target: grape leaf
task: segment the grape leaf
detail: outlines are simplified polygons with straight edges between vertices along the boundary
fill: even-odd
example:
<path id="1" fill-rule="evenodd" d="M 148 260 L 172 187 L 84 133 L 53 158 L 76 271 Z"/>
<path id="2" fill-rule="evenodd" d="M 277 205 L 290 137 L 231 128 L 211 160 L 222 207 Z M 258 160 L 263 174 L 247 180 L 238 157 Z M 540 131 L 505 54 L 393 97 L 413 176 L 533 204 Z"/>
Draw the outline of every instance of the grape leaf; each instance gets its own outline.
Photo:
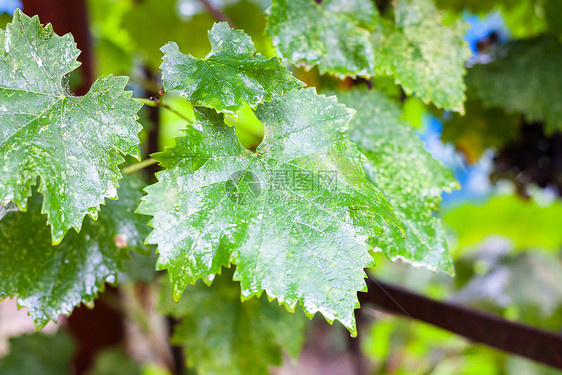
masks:
<path id="1" fill-rule="evenodd" d="M 467 77 L 467 85 L 470 91 L 486 105 L 493 107 L 502 107 L 509 112 L 523 113 L 529 121 L 544 121 L 546 131 L 551 133 L 562 129 L 562 95 L 560 89 L 562 85 L 562 77 L 559 72 L 562 61 L 562 44 L 553 37 L 541 37 L 528 40 L 520 40 L 509 42 L 496 53 L 496 58 L 492 63 L 476 65 L 471 68 Z"/>
<path id="2" fill-rule="evenodd" d="M 157 375 L 155 373 L 141 370 L 140 364 L 135 361 L 135 359 L 128 355 L 123 348 L 118 346 L 110 349 L 105 349 L 98 354 L 97 355 L 94 362 L 85 375 Z M 163 375 L 170 373 L 166 372 Z"/>
<path id="3" fill-rule="evenodd" d="M 62 82 L 65 75 L 77 68 L 79 64 L 76 59 L 79 53 L 70 34 L 60 37 L 55 34 L 51 26 L 42 27 L 37 17 L 29 18 L 17 9 L 12 23 L 8 24 L 6 30 L 0 30 L 0 130 L 0 153 L 2 176 L 0 183 L 0 203 L 5 205 L 12 201 L 22 210 L 26 210 L 26 202 L 38 177 L 40 181 L 39 190 L 44 196 L 42 212 L 46 213 L 51 226 L 53 244 L 59 243 L 70 228 L 80 230 L 85 214 L 97 218 L 99 207 L 105 197 L 117 198 L 117 181 L 121 176 L 117 165 L 123 161 L 120 153 L 139 157 L 138 134 L 142 127 L 136 121 L 136 114 L 142 105 L 131 98 L 131 93 L 123 91 L 128 79 L 124 77 L 107 77 L 98 79 L 93 85 L 89 93 L 82 97 L 75 97 L 68 94 Z"/>
<path id="4" fill-rule="evenodd" d="M 174 344 L 183 346 L 186 354 L 188 366 L 197 370 L 199 375 L 217 375 L 228 374 L 237 375 L 268 374 L 269 366 L 282 364 L 282 349 L 293 357 L 298 355 L 303 344 L 306 321 L 302 313 L 291 314 L 281 307 L 267 301 L 264 297 L 243 302 L 240 301 L 240 286 L 232 281 L 232 272 L 227 270 L 226 274 L 217 278 L 210 287 L 200 282 L 188 289 L 185 295 L 179 303 L 173 301 L 168 284 L 163 285 L 158 310 L 181 320 L 171 339 Z"/>
<path id="5" fill-rule="evenodd" d="M 167 169 L 157 175 L 159 182 L 147 188 L 148 195 L 143 198 L 138 212 L 154 216 L 151 225 L 154 229 L 147 239 L 148 243 L 157 244 L 160 255 L 157 268 L 169 270 L 175 298 L 179 299 L 186 286 L 200 278 L 209 283 L 222 266 L 237 264 L 235 279 L 241 282 L 243 299 L 248 299 L 265 291 L 271 297 L 277 299 L 292 311 L 300 301 L 308 317 L 319 311 L 331 322 L 337 319 L 355 334 L 354 308 L 358 307 L 356 292 L 365 288 L 363 268 L 371 263 L 366 242 L 367 237 L 382 232 L 385 223 L 397 223 L 391 207 L 379 191 L 368 182 L 362 170 L 363 157 L 342 132 L 352 115 L 352 111 L 337 103 L 336 99 L 317 95 L 314 89 L 289 92 L 257 107 L 256 116 L 265 126 L 265 138 L 254 153 L 241 146 L 233 129 L 224 124 L 223 117 L 212 110 L 201 108 L 196 110 L 199 123 L 186 130 L 186 136 L 178 139 L 175 147 L 154 156 Z"/>
<path id="6" fill-rule="evenodd" d="M 373 75 L 375 55 L 371 44 L 369 32 L 374 26 L 378 13 L 371 1 L 356 0 L 352 1 L 334 0 L 326 0 L 318 4 L 311 0 L 274 0 L 268 11 L 269 15 L 266 32 L 271 38 L 280 56 L 297 65 L 309 68 L 318 65 L 321 74 L 330 73 L 340 77 L 357 75 L 367 77 Z"/>
<path id="7" fill-rule="evenodd" d="M 396 83 L 401 85 L 406 93 L 413 93 L 425 102 L 432 102 L 436 107 L 462 112 L 466 89 L 463 78 L 466 73 L 463 62 L 470 56 L 467 44 L 463 39 L 466 28 L 465 24 L 460 20 L 448 26 L 444 26 L 438 11 L 430 0 L 398 0 L 395 11 L 395 20 L 394 24 L 382 18 L 372 35 L 374 39 L 376 62 L 375 70 L 377 74 L 394 75 Z"/>
<path id="8" fill-rule="evenodd" d="M 59 375 L 67 373 L 75 350 L 75 346 L 69 335 L 62 331 L 59 331 L 52 335 L 46 335 L 41 333 L 37 333 L 15 337 L 10 339 L 10 352 L 5 356 L 0 358 L 0 373 L 3 375 L 20 375 L 24 374 L 43 375 Z"/>
<path id="9" fill-rule="evenodd" d="M 445 168 L 426 151 L 423 144 L 415 134 L 413 128 L 406 122 L 400 120 L 401 112 L 400 106 L 381 93 L 360 89 L 338 93 L 338 100 L 350 107 L 358 110 L 355 118 L 351 121 L 349 133 L 351 140 L 355 142 L 359 150 L 366 155 L 369 161 L 365 166 L 368 176 L 395 208 L 396 215 L 405 228 L 406 235 L 403 239 L 398 230 L 387 231 L 381 235 L 370 239 L 370 243 L 392 260 L 400 259 L 408 263 L 434 270 L 441 270 L 453 275 L 454 271 L 441 221 L 434 214 L 441 200 L 441 193 L 458 187 L 451 171 Z"/>
<path id="10" fill-rule="evenodd" d="M 414 93 L 427 103 L 431 101 L 438 107 L 462 112 L 465 98 L 465 85 L 463 79 L 465 73 L 464 62 L 470 53 L 463 38 L 466 27 L 461 20 L 447 26 L 443 24 L 438 11 L 430 0 L 397 0 L 394 23 L 380 16 L 371 1 L 357 0 L 350 2 L 338 0 L 322 1 L 320 5 L 310 0 L 275 0 L 270 8 L 266 32 L 271 36 L 280 56 L 295 64 L 310 68 L 318 64 L 321 74 L 330 73 L 339 77 L 352 76 L 393 75 L 397 84 L 401 85 L 407 93 Z"/>
<path id="11" fill-rule="evenodd" d="M 213 108 L 220 112 L 236 114 L 245 102 L 254 108 L 263 101 L 270 101 L 273 95 L 277 95 L 303 85 L 284 68 L 277 57 L 267 59 L 256 52 L 250 37 L 240 30 L 232 30 L 227 23 L 216 23 L 208 34 L 212 47 L 211 52 L 203 59 L 181 54 L 177 43 L 171 42 L 161 48 L 164 55 L 161 67 L 164 87 L 167 91 L 177 90 L 191 102 Z"/>
<path id="12" fill-rule="evenodd" d="M 87 218 L 80 233 L 70 232 L 58 246 L 51 246 L 49 230 L 40 211 L 41 198 L 36 192 L 29 200 L 29 212 L 8 212 L 0 222 L 0 299 L 7 296 L 18 296 L 18 306 L 27 308 L 34 320 L 37 328 L 41 328 L 50 320 L 57 320 L 59 315 L 71 313 L 74 307 L 82 302 L 91 305 L 106 281 L 114 280 L 119 271 L 123 270 L 123 261 L 128 258 L 128 251 L 132 249 L 141 252 L 147 252 L 142 242 L 149 230 L 143 217 L 133 213 L 134 208 L 140 199 L 141 193 L 137 182 L 125 178 L 119 191 L 120 197 L 119 201 L 111 201 L 103 208 L 98 221 Z"/>

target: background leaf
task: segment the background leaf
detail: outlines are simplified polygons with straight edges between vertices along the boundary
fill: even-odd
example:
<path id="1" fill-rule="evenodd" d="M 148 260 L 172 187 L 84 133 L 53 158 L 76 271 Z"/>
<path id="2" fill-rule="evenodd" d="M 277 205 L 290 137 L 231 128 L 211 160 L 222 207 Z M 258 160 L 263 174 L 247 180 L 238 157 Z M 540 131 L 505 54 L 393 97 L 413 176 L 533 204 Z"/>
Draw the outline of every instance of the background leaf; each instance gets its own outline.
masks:
<path id="1" fill-rule="evenodd" d="M 562 44 L 554 38 L 546 36 L 534 39 L 509 42 L 495 53 L 495 60 L 488 64 L 475 65 L 469 71 L 467 78 L 467 85 L 477 98 L 481 100 L 487 106 L 504 108 L 507 112 L 523 113 L 528 121 L 544 121 L 546 131 L 551 133 L 562 129 L 562 96 L 559 89 L 562 85 L 562 79 L 558 69 L 562 63 Z"/>
<path id="2" fill-rule="evenodd" d="M 188 288 L 185 295 L 179 303 L 174 302 L 170 293 L 171 288 L 167 283 L 163 286 L 158 309 L 167 314 L 182 320 L 176 328 L 172 338 L 173 343 L 184 346 L 188 366 L 197 370 L 199 375 L 220 375 L 224 374 L 241 375 L 258 375 L 267 374 L 271 366 L 281 364 L 283 351 L 294 357 L 298 356 L 304 340 L 305 317 L 302 312 L 290 313 L 280 306 L 270 302 L 264 297 L 243 302 L 240 301 L 240 286 L 232 281 L 232 271 L 226 270 L 225 275 L 218 276 L 210 287 L 200 282 Z"/>
<path id="3" fill-rule="evenodd" d="M 271 38 L 281 57 L 298 66 L 303 66 L 309 69 L 318 64 L 321 74 L 329 73 L 341 77 L 358 75 L 367 77 L 373 75 L 375 55 L 369 37 L 369 30 L 374 27 L 378 12 L 371 1 L 354 0 L 352 1 L 334 0 L 323 1 L 319 4 L 308 0 L 274 0 L 268 11 L 269 15 L 266 32 Z"/>
<path id="4" fill-rule="evenodd" d="M 39 191 L 44 196 L 42 212 L 46 213 L 52 228 L 52 243 L 58 244 L 70 227 L 80 231 L 85 214 L 97 218 L 99 207 L 106 197 L 117 198 L 117 181 L 121 176 L 117 165 L 123 162 L 120 153 L 140 157 L 138 149 L 140 125 L 136 121 L 141 104 L 131 99 L 131 93 L 123 91 L 128 79 L 124 77 L 107 77 L 98 79 L 93 85 L 89 93 L 82 97 L 75 97 L 68 94 L 63 84 L 63 77 L 78 67 L 77 57 L 79 53 L 70 34 L 60 37 L 54 34 L 51 25 L 42 28 L 37 17 L 30 18 L 17 10 L 12 21 L 5 30 L 0 30 L 0 79 L 0 153 L 3 175 L 0 181 L 0 203 L 5 205 L 12 201 L 22 210 L 26 210 L 26 201 L 31 192 L 31 186 L 40 178 Z"/>
<path id="5" fill-rule="evenodd" d="M 538 248 L 549 249 L 553 251 L 558 250 L 562 240 L 562 233 L 559 229 L 562 225 L 562 204 L 558 199 L 548 204 L 540 204 L 534 200 L 526 201 L 516 196 L 507 195 L 493 197 L 479 204 L 463 204 L 444 213 L 444 222 L 453 229 L 456 235 L 456 248 L 460 250 L 476 244 L 491 235 L 503 236 L 511 240 L 515 249 Z"/>
<path id="6" fill-rule="evenodd" d="M 70 314 L 75 307 L 81 303 L 92 304 L 106 281 L 114 282 L 118 272 L 123 270 L 123 261 L 128 259 L 128 250 L 143 252 L 147 251 L 142 242 L 149 230 L 143 217 L 132 213 L 140 198 L 139 183 L 125 179 L 119 191 L 121 198 L 117 201 L 111 201 L 103 208 L 99 220 L 86 219 L 80 234 L 70 232 L 59 246 L 51 246 L 49 231 L 44 216 L 40 214 L 41 198 L 36 192 L 30 200 L 28 212 L 9 212 L 2 218 L 0 228 L 0 298 L 18 295 L 18 306 L 25 307 L 33 318 L 37 328 L 41 328 L 50 320 L 57 321 L 60 314 Z"/>
<path id="7" fill-rule="evenodd" d="M 0 358 L 0 373 L 3 375 L 20 375 L 24 374 L 43 375 L 60 375 L 70 372 L 70 362 L 75 350 L 74 344 L 68 335 L 62 331 L 59 331 L 53 335 L 47 335 L 39 333 L 24 335 L 10 339 L 10 351 L 8 355 Z"/>
<path id="8" fill-rule="evenodd" d="M 416 266 L 421 266 L 433 270 L 442 270 L 450 274 L 454 273 L 453 267 L 441 221 L 435 215 L 440 203 L 442 191 L 450 191 L 458 186 L 450 171 L 444 167 L 426 151 L 423 144 L 414 133 L 414 129 L 405 121 L 400 120 L 401 112 L 400 106 L 382 93 L 360 89 L 338 93 L 338 99 L 343 103 L 358 110 L 355 117 L 351 122 L 349 133 L 351 140 L 356 142 L 358 149 L 366 155 L 369 162 L 364 167 L 372 182 L 378 187 L 393 206 L 398 219 L 404 227 L 406 235 L 403 239 L 399 230 L 391 228 L 379 236 L 371 238 L 369 242 L 393 261 L 399 259 Z"/>

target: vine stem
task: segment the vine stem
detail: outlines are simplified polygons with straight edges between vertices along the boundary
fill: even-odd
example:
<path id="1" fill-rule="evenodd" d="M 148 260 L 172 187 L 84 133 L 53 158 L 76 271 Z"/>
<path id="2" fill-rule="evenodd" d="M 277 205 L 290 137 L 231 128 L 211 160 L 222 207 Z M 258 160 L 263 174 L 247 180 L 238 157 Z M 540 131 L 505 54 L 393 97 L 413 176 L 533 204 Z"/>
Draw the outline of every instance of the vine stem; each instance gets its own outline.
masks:
<path id="1" fill-rule="evenodd" d="M 200 3 L 204 6 L 207 11 L 216 21 L 221 22 L 227 22 L 231 28 L 237 28 L 227 15 L 223 13 L 221 9 L 215 6 L 208 0 L 199 0 Z"/>
<path id="2" fill-rule="evenodd" d="M 147 106 L 155 108 L 163 108 L 175 114 L 181 118 L 192 124 L 196 123 L 195 122 L 172 107 L 162 101 L 165 93 L 166 92 L 162 92 L 160 98 L 156 99 L 157 100 L 142 98 L 132 98 L 135 100 Z M 122 170 L 124 174 L 130 174 L 155 164 L 159 161 L 152 158 L 148 158 L 140 162 L 127 167 Z"/>
<path id="3" fill-rule="evenodd" d="M 148 158 L 140 162 L 127 167 L 122 170 L 124 174 L 130 174 L 147 167 L 155 164 L 158 162 L 157 160 L 152 158 Z"/>
<path id="4" fill-rule="evenodd" d="M 191 119 L 181 113 L 166 103 L 163 102 L 162 97 L 158 100 L 156 100 L 141 98 L 135 98 L 133 99 L 145 105 L 152 107 L 156 107 L 163 108 L 173 113 L 192 124 L 196 123 Z"/>

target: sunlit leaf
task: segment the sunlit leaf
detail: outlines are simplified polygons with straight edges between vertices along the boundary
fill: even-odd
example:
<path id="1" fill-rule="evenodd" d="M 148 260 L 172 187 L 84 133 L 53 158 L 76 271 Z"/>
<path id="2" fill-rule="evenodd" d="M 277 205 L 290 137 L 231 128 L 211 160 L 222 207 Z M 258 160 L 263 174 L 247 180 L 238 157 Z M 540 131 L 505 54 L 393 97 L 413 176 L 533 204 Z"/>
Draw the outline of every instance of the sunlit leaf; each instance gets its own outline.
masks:
<path id="1" fill-rule="evenodd" d="M 292 310 L 299 301 L 309 317 L 319 311 L 330 321 L 337 319 L 355 333 L 354 308 L 358 307 L 356 292 L 365 288 L 363 268 L 371 263 L 366 239 L 382 231 L 387 223 L 397 223 L 392 209 L 379 191 L 368 182 L 362 170 L 363 159 L 343 132 L 353 113 L 334 99 L 317 95 L 312 88 L 288 93 L 258 107 L 255 115 L 265 126 L 265 138 L 254 153 L 241 146 L 233 129 L 225 125 L 222 116 L 211 110 L 201 108 L 197 110 L 198 124 L 186 130 L 186 136 L 178 139 L 175 147 L 155 156 L 166 170 L 157 174 L 159 182 L 147 188 L 148 195 L 143 199 L 138 212 L 155 216 L 150 225 L 155 229 L 146 241 L 157 245 L 160 256 L 157 268 L 169 270 L 175 297 L 179 298 L 186 286 L 201 278 L 209 283 L 222 266 L 237 264 L 235 279 L 240 281 L 244 300 L 265 292 Z"/>
<path id="2" fill-rule="evenodd" d="M 219 112 L 223 112 L 236 114 L 242 106 L 246 103 L 253 107 L 264 101 L 270 101 L 273 95 L 279 95 L 286 91 L 302 86 L 302 83 L 292 76 L 276 57 L 268 59 L 257 53 L 250 38 L 243 31 L 231 29 L 227 23 L 216 23 L 209 33 L 212 49 L 205 59 L 198 59 L 190 55 L 185 55 L 180 52 L 178 45 L 173 41 L 161 48 L 164 54 L 163 63 L 161 67 L 165 90 L 170 91 L 177 90 L 192 103 L 214 108 Z"/>
<path id="3" fill-rule="evenodd" d="M 131 99 L 131 93 L 123 90 L 128 78 L 111 76 L 99 79 L 93 84 L 89 93 L 82 97 L 69 95 L 63 83 L 64 77 L 80 65 L 76 60 L 79 52 L 70 34 L 60 37 L 55 34 L 51 26 L 42 27 L 37 17 L 30 18 L 17 10 L 12 21 L 5 30 L 0 30 L 0 64 L 0 155 L 2 174 L 0 181 L 0 204 L 6 205 L 11 201 L 24 211 L 26 207 L 27 197 L 31 195 L 32 187 L 39 177 L 39 191 L 44 197 L 42 211 L 46 214 L 52 229 L 52 243 L 59 243 L 70 228 L 80 230 L 85 214 L 97 218 L 99 206 L 107 198 L 117 198 L 117 181 L 121 176 L 118 165 L 123 162 L 122 153 L 139 157 L 138 136 L 141 126 L 136 121 L 141 104 Z"/>
<path id="4" fill-rule="evenodd" d="M 463 78 L 466 72 L 463 64 L 470 54 L 467 45 L 463 38 L 466 28 L 465 24 L 461 20 L 445 27 L 438 11 L 430 0 L 397 0 L 394 24 L 384 19 L 379 23 L 373 33 L 375 42 L 376 66 L 375 70 L 378 74 L 393 75 L 396 83 L 400 84 L 406 93 L 413 93 L 425 102 L 431 102 L 437 107 L 462 112 L 466 89 Z"/>
<path id="5" fill-rule="evenodd" d="M 371 1 L 356 0 L 352 1 L 332 0 L 323 1 L 319 3 L 309 0 L 275 0 L 268 10 L 269 15 L 266 33 L 272 37 L 274 46 L 278 49 L 280 56 L 297 65 L 309 68 L 318 65 L 322 74 L 329 73 L 342 77 L 349 75 L 370 76 L 374 73 L 374 62 L 375 56 L 368 31 L 374 27 L 378 12 Z"/>

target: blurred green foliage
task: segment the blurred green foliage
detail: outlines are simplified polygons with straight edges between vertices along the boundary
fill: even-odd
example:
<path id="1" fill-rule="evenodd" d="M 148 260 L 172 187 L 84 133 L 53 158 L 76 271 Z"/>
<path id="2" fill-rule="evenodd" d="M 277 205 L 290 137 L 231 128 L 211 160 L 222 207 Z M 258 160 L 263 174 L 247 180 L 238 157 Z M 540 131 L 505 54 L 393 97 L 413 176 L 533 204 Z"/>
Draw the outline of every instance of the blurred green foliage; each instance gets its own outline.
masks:
<path id="1" fill-rule="evenodd" d="M 444 213 L 443 217 L 446 224 L 450 226 L 456 237 L 454 249 L 461 253 L 468 251 L 469 246 L 473 246 L 490 236 L 502 236 L 510 240 L 513 244 L 514 249 L 541 249 L 555 252 L 559 251 L 562 239 L 562 202 L 557 199 L 550 202 L 537 202 L 537 198 L 526 200 L 514 195 L 492 197 L 481 203 L 470 202 Z"/>
<path id="2" fill-rule="evenodd" d="M 42 375 L 58 375 L 70 373 L 70 360 L 75 351 L 73 343 L 69 335 L 64 332 L 60 331 L 53 335 L 47 335 L 39 333 L 24 335 L 10 339 L 10 351 L 8 355 L 0 358 L 0 374 L 5 375 L 21 375 L 25 374 Z"/>

